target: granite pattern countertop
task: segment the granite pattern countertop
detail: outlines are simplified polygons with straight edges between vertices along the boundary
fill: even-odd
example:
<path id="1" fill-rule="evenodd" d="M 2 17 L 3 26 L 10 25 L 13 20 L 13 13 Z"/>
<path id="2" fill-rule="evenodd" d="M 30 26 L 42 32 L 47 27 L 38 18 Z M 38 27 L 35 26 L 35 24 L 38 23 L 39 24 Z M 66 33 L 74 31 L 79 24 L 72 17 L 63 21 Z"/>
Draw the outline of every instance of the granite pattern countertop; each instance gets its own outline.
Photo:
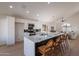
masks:
<path id="1" fill-rule="evenodd" d="M 43 41 L 57 36 L 64 34 L 65 33 L 61 33 L 57 32 L 55 33 L 50 33 L 43 35 L 39 34 L 31 36 L 27 36 L 25 32 L 25 34 L 24 37 L 29 39 L 30 40 L 35 43 Z"/>

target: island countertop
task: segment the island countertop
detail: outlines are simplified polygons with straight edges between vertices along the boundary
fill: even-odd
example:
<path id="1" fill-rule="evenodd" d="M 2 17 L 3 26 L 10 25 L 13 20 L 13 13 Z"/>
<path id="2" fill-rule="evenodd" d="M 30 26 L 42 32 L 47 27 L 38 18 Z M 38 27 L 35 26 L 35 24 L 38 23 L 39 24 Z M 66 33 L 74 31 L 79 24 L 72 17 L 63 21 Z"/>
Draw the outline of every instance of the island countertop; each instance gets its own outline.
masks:
<path id="1" fill-rule="evenodd" d="M 57 36 L 64 34 L 65 33 L 61 33 L 58 32 L 54 33 L 49 33 L 45 35 L 38 34 L 36 35 L 26 37 L 28 36 L 25 34 L 24 37 L 29 39 L 30 40 L 35 43 L 43 41 Z"/>

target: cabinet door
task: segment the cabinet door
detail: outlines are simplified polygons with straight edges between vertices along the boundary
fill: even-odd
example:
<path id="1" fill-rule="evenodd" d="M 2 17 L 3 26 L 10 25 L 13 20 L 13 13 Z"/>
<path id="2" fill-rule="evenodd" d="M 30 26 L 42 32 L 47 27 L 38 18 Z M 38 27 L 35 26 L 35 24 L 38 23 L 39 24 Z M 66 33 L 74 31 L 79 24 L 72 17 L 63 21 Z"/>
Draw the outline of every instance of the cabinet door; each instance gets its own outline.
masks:
<path id="1" fill-rule="evenodd" d="M 15 44 L 15 18 L 13 17 L 8 17 L 10 16 L 7 17 L 8 21 L 8 36 L 7 45 L 10 45 Z"/>

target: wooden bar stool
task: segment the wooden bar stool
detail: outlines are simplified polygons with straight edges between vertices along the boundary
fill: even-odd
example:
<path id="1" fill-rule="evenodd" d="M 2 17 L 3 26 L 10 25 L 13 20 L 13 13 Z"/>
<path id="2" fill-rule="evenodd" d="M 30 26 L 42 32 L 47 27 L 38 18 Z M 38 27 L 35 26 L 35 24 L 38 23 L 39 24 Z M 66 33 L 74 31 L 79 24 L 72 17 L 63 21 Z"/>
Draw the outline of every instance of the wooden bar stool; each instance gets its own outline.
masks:
<path id="1" fill-rule="evenodd" d="M 60 37 L 60 36 L 56 38 L 58 39 L 55 39 L 54 45 L 55 55 L 62 55 L 60 54 L 61 50 L 60 52 L 61 45 L 60 47 L 61 42 Z"/>
<path id="2" fill-rule="evenodd" d="M 63 55 L 66 54 L 67 49 L 68 45 L 67 40 L 67 34 L 66 33 L 62 35 L 61 34 L 61 38 L 62 44 L 61 42 L 62 47 Z"/>
<path id="3" fill-rule="evenodd" d="M 60 36 L 61 40 L 61 45 L 62 49 L 61 47 L 62 53 L 62 55 L 64 55 L 66 50 L 66 42 L 65 41 L 66 39 L 64 34 Z"/>
<path id="4" fill-rule="evenodd" d="M 64 53 L 64 40 L 65 40 L 64 36 L 60 36 L 55 40 L 54 44 L 54 48 L 56 52 L 55 54 L 58 55 L 63 55 Z M 63 44 L 62 45 L 62 43 L 63 43 Z"/>
<path id="5" fill-rule="evenodd" d="M 71 49 L 69 39 L 69 37 L 67 33 L 64 34 L 65 38 L 65 44 L 66 42 L 65 46 L 66 52 L 69 56 L 70 55 Z"/>
<path id="6" fill-rule="evenodd" d="M 57 37 L 57 39 L 55 39 L 54 46 L 55 55 L 64 55 L 66 53 L 67 45 L 68 44 L 67 41 L 67 34 L 62 34 L 64 35 L 59 35 L 61 36 Z"/>
<path id="7" fill-rule="evenodd" d="M 54 41 L 53 40 L 49 40 L 46 45 L 45 45 L 38 47 L 38 52 L 42 54 L 44 56 L 48 55 L 50 51 L 51 53 L 52 49 L 52 48 L 54 44 Z"/>

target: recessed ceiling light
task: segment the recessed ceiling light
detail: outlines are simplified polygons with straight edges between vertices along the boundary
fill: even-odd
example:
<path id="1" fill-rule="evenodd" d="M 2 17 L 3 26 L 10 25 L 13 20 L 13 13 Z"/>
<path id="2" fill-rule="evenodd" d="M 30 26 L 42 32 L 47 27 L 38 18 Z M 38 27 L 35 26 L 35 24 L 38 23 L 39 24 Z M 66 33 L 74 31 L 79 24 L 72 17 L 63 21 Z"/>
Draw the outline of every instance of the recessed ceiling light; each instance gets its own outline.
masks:
<path id="1" fill-rule="evenodd" d="M 51 2 L 48 2 L 49 5 Z"/>
<path id="2" fill-rule="evenodd" d="M 35 15 L 38 16 L 39 16 L 39 14 Z"/>
<path id="3" fill-rule="evenodd" d="M 31 12 L 30 11 L 26 11 L 27 14 Z"/>
<path id="4" fill-rule="evenodd" d="M 13 6 L 11 5 L 8 7 L 13 8 Z"/>

